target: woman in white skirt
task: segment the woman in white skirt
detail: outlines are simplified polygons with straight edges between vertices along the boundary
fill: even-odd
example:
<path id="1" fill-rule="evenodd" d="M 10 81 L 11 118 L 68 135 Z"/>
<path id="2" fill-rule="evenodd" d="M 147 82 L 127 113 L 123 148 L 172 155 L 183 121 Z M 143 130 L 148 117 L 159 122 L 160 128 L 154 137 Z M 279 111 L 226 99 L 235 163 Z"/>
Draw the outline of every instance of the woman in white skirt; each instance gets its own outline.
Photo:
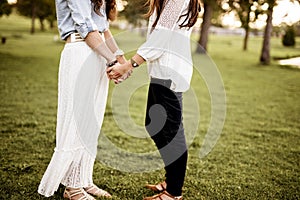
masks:
<path id="1" fill-rule="evenodd" d="M 62 39 L 67 42 L 61 55 L 59 70 L 58 103 L 57 123 L 56 132 L 56 146 L 54 154 L 38 188 L 38 192 L 47 197 L 52 196 L 61 183 L 65 186 L 64 198 L 74 200 L 78 199 L 83 200 L 95 199 L 93 196 L 100 197 L 112 197 L 109 193 L 99 188 L 94 184 L 92 179 L 93 167 L 97 150 L 97 142 L 104 115 L 107 97 L 109 81 L 106 74 L 106 68 L 115 65 L 117 62 L 122 63 L 126 62 L 122 52 L 115 42 L 109 29 L 109 20 L 114 20 L 117 14 L 116 5 L 115 0 L 56 0 L 56 5 L 59 31 Z"/>

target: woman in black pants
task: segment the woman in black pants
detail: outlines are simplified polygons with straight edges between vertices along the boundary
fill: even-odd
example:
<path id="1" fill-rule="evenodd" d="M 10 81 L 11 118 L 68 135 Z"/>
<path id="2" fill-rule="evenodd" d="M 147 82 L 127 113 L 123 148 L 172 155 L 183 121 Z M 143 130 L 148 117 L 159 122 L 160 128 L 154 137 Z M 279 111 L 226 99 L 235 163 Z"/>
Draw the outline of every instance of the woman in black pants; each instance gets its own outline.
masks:
<path id="1" fill-rule="evenodd" d="M 185 174 L 188 154 L 182 122 L 182 92 L 174 92 L 170 90 L 171 80 L 161 80 L 152 78 L 149 88 L 146 118 L 146 128 L 151 137 L 159 150 L 165 164 L 166 178 L 165 182 L 158 185 L 148 185 L 147 187 L 152 190 L 160 192 L 167 188 L 167 191 L 174 196 L 181 196 Z M 157 123 L 161 123 L 163 121 L 165 122 L 161 130 L 157 130 L 158 127 L 162 127 Z"/>
<path id="2" fill-rule="evenodd" d="M 160 193 L 154 196 L 145 198 L 145 200 L 171 200 L 182 199 L 182 189 L 184 182 L 188 154 L 182 122 L 182 93 L 189 90 L 193 69 L 190 46 L 190 37 L 192 30 L 192 26 L 196 23 L 200 9 L 200 4 L 199 0 L 149 0 L 150 8 L 148 14 L 149 18 L 148 36 L 147 41 L 140 47 L 135 55 L 123 65 L 116 65 L 107 69 L 108 76 L 112 79 L 120 78 L 124 74 L 140 65 L 146 60 L 148 63 L 148 70 L 151 80 L 149 88 L 147 109 L 146 122 L 146 128 L 159 150 L 165 165 L 166 175 L 166 180 L 159 184 L 146 186 L 150 189 Z"/>

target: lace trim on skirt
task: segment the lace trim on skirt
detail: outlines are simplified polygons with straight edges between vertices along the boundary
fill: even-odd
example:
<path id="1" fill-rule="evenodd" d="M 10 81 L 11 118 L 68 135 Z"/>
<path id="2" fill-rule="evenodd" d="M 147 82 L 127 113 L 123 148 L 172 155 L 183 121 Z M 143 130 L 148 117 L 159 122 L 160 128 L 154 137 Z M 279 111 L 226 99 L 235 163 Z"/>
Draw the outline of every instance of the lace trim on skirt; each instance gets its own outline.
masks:
<path id="1" fill-rule="evenodd" d="M 89 153 L 84 149 L 73 151 L 55 151 L 52 158 L 50 163 L 43 177 L 38 189 L 39 193 L 47 197 L 52 196 L 56 192 L 58 188 L 60 183 L 68 187 L 76 188 L 80 188 L 89 186 L 93 183 L 92 179 L 93 167 L 95 159 L 91 157 Z"/>

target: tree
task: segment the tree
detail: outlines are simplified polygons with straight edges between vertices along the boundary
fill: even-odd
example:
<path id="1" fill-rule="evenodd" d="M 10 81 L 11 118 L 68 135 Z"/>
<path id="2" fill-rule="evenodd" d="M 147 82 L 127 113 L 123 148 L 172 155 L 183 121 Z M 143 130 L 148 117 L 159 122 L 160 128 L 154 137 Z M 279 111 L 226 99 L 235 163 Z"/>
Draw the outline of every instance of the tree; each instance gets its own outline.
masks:
<path id="1" fill-rule="evenodd" d="M 196 50 L 196 53 L 205 53 L 207 50 L 208 39 L 209 33 L 209 29 L 211 25 L 211 21 L 213 16 L 214 11 L 219 9 L 219 6 L 222 1 L 223 0 L 203 0 L 204 8 L 203 21 L 201 27 L 200 33 L 200 37 L 198 42 L 198 46 Z"/>
<path id="2" fill-rule="evenodd" d="M 250 23 L 256 21 L 258 15 L 262 13 L 261 12 L 257 5 L 258 5 L 257 0 L 229 0 L 228 4 L 229 4 L 230 9 L 227 12 L 235 11 L 237 14 L 241 23 L 241 27 L 245 30 L 245 35 L 243 45 L 243 49 L 245 52 L 248 48 L 248 42 L 250 30 Z M 254 13 L 254 18 L 251 18 L 251 13 Z M 252 10 L 252 8 L 255 8 L 255 10 Z"/>
<path id="3" fill-rule="evenodd" d="M 46 17 L 46 19 L 49 23 L 51 29 L 52 29 L 56 26 L 54 26 L 54 22 L 56 21 L 56 12 L 55 1 L 51 0 L 45 0 L 47 1 L 47 5 L 50 7 L 49 11 L 50 11 Z"/>
<path id="4" fill-rule="evenodd" d="M 24 16 L 31 17 L 31 31 L 29 31 L 33 34 L 35 31 L 35 25 L 36 11 L 37 10 L 36 7 L 37 7 L 36 5 L 38 0 L 18 0 L 17 5 L 17 9 L 20 14 Z"/>
<path id="5" fill-rule="evenodd" d="M 267 22 L 264 33 L 263 45 L 260 58 L 260 63 L 265 65 L 269 65 L 271 60 L 270 53 L 270 44 L 272 31 L 273 25 L 272 27 L 273 11 L 276 4 L 276 0 L 267 0 L 266 3 L 268 3 L 267 16 Z"/>
<path id="6" fill-rule="evenodd" d="M 47 19 L 50 23 L 50 27 L 53 28 L 53 22 L 54 22 L 56 18 L 56 14 L 55 1 L 51 0 L 42 0 L 38 5 L 37 13 L 37 17 L 39 18 L 40 23 L 41 31 L 44 31 L 45 29 L 44 21 Z"/>
<path id="7" fill-rule="evenodd" d="M 42 32 L 43 31 L 45 30 L 44 21 L 47 18 L 55 16 L 55 2 L 51 0 L 18 0 L 17 5 L 17 9 L 20 14 L 31 18 L 31 31 L 32 35 L 35 31 L 35 19 L 38 18 L 40 22 Z"/>
<path id="8" fill-rule="evenodd" d="M 147 0 L 132 0 L 127 2 L 127 5 L 125 5 L 125 9 L 119 14 L 126 16 L 125 17 L 128 21 L 130 23 L 136 26 L 141 26 L 141 22 L 144 18 L 143 15 L 147 13 L 147 5 L 146 7 Z"/>
<path id="9" fill-rule="evenodd" d="M 209 33 L 209 29 L 211 25 L 211 21 L 213 13 L 213 6 L 208 2 L 210 1 L 204 1 L 204 10 L 203 21 L 201 26 L 200 35 L 196 52 L 199 53 L 205 53 L 207 50 L 207 46 Z"/>
<path id="10" fill-rule="evenodd" d="M 267 24 L 265 28 L 263 43 L 263 45 L 260 58 L 260 63 L 265 65 L 269 65 L 271 60 L 270 53 L 270 45 L 271 37 L 273 26 L 272 27 L 273 12 L 274 8 L 276 5 L 276 0 L 265 0 L 265 4 L 266 2 L 268 4 L 267 15 Z M 291 0 L 291 2 L 294 2 L 294 0 Z M 299 0 L 296 1 L 300 2 Z"/>
<path id="11" fill-rule="evenodd" d="M 288 26 L 286 32 L 283 37 L 282 40 L 283 45 L 288 47 L 293 46 L 295 46 L 296 42 L 295 37 L 296 37 L 295 30 L 294 26 Z"/>
<path id="12" fill-rule="evenodd" d="M 3 0 L 1 0 L 0 3 L 0 17 L 3 15 L 7 15 L 7 16 L 11 14 L 12 9 L 11 5 L 9 5 L 7 1 Z"/>

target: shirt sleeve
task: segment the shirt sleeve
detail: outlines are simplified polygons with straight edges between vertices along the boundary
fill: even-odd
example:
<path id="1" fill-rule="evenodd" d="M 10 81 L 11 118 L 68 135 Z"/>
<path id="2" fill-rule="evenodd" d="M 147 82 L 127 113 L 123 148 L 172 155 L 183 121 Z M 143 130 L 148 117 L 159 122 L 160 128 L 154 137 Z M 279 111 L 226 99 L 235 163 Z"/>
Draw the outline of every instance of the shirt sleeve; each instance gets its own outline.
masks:
<path id="1" fill-rule="evenodd" d="M 158 22 L 155 28 L 150 34 L 146 42 L 138 49 L 137 54 L 138 54 L 148 61 L 152 61 L 157 59 L 166 51 L 174 30 L 178 24 L 177 22 L 182 14 L 184 7 L 185 9 L 185 4 L 186 0 L 167 0 L 167 2 Z"/>
<path id="2" fill-rule="evenodd" d="M 75 29 L 78 31 L 82 38 L 87 38 L 85 37 L 89 34 L 87 33 L 94 31 L 98 29 L 96 24 L 95 23 L 92 18 L 92 10 L 93 12 L 92 4 L 90 0 L 66 0 L 68 1 L 68 5 L 71 11 L 71 16 L 75 24 Z"/>

